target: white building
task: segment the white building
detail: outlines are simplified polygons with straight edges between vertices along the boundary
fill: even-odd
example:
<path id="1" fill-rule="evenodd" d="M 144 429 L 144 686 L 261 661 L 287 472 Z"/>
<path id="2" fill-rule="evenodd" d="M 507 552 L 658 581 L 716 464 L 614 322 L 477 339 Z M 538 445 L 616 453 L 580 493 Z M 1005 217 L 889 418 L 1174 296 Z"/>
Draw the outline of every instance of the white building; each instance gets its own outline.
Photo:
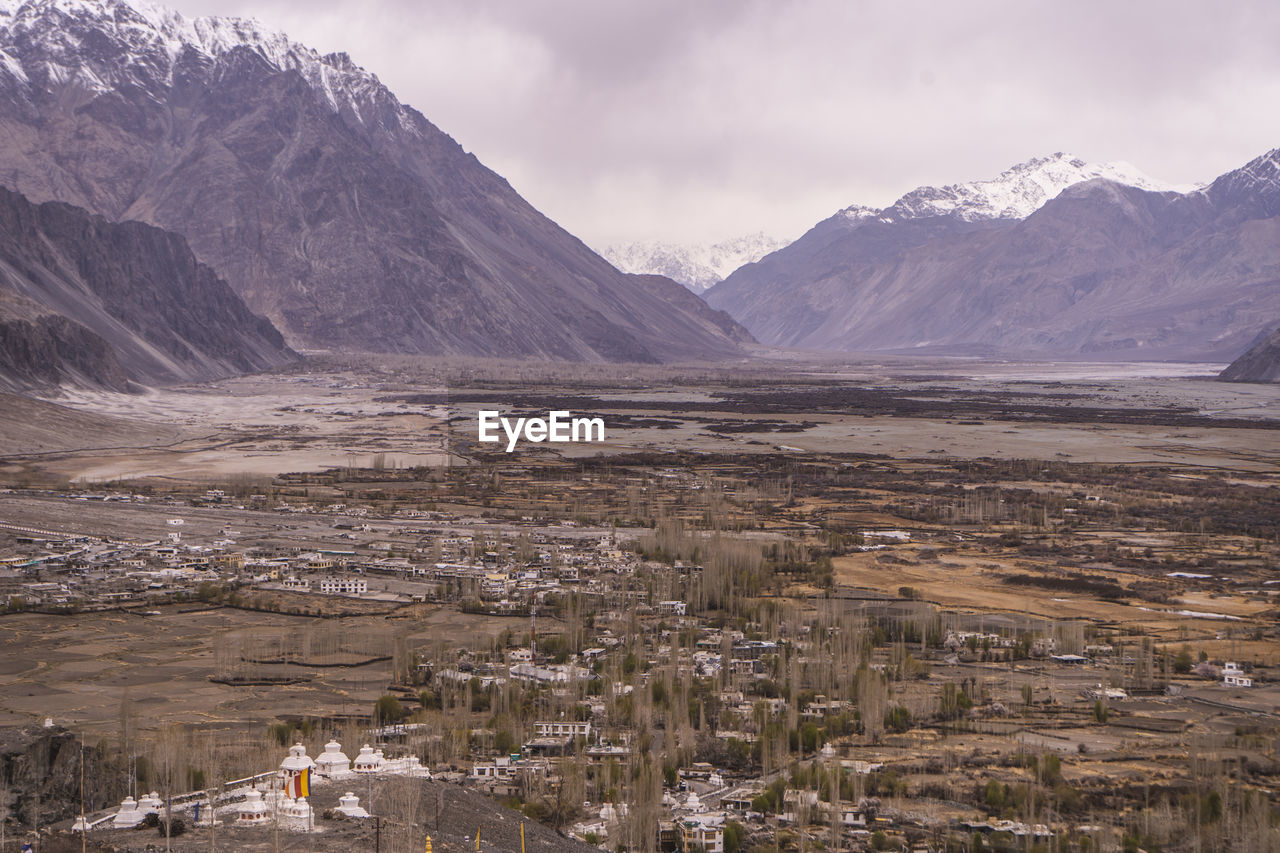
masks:
<path id="1" fill-rule="evenodd" d="M 591 733 L 591 722 L 566 721 L 556 722 L 534 722 L 535 730 L 538 737 L 575 737 L 589 738 Z"/>
<path id="2" fill-rule="evenodd" d="M 481 780 L 508 780 L 514 778 L 519 767 L 519 759 L 514 761 L 509 757 L 504 756 L 497 758 L 490 762 L 482 762 L 474 764 L 470 775 L 472 779 Z"/>
<path id="3" fill-rule="evenodd" d="M 365 595 L 368 591 L 368 583 L 366 579 L 357 577 L 321 577 L 319 581 L 319 589 L 322 594 L 341 595 Z"/>
<path id="4" fill-rule="evenodd" d="M 703 851 L 703 853 L 724 853 L 724 826 L 727 816 L 722 812 L 707 813 L 705 812 L 686 815 L 676 820 L 679 844 L 679 849 L 688 853 L 692 851 Z"/>
<path id="5" fill-rule="evenodd" d="M 514 680 L 547 684 L 566 684 L 572 681 L 586 680 L 592 673 L 587 669 L 570 665 L 554 665 L 547 667 L 536 666 L 532 664 L 517 664 L 509 667 L 509 676 Z"/>
<path id="6" fill-rule="evenodd" d="M 474 764 L 470 775 L 471 779 L 479 781 L 511 781 L 523 775 L 548 778 L 550 774 L 550 765 L 547 761 L 500 756 L 489 762 L 481 762 Z"/>
<path id="7" fill-rule="evenodd" d="M 1224 686 L 1249 688 L 1252 687 L 1252 680 L 1251 676 L 1245 674 L 1239 663 L 1232 661 L 1227 661 L 1224 666 L 1223 671 L 1223 682 Z"/>

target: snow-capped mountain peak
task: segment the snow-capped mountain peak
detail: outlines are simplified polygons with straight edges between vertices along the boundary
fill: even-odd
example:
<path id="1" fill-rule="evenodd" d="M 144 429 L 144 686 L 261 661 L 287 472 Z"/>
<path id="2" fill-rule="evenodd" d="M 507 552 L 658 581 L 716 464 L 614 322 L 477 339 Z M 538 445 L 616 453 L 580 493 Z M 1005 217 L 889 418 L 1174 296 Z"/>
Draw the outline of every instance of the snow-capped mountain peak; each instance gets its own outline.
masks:
<path id="1" fill-rule="evenodd" d="M 686 245 L 653 241 L 611 245 L 599 253 L 621 271 L 630 273 L 663 275 L 684 285 L 692 291 L 700 293 L 721 281 L 744 264 L 751 263 L 788 244 L 790 240 L 779 240 L 760 232 L 710 244 L 694 244 Z"/>
<path id="2" fill-rule="evenodd" d="M 922 218 L 932 216 L 950 216 L 966 221 L 1025 218 L 1068 187 L 1093 179 L 1100 178 L 1150 191 L 1177 191 L 1175 187 L 1157 181 L 1125 162 L 1094 164 L 1061 151 L 1049 156 L 1032 159 L 1009 168 L 994 179 L 953 184 L 941 187 L 921 187 L 905 195 L 882 213 L 882 217 L 891 220 Z"/>
<path id="3" fill-rule="evenodd" d="M 925 186 L 914 189 L 889 206 L 878 211 L 858 205 L 843 209 L 836 215 L 849 224 L 854 225 L 873 218 L 887 223 L 934 217 L 950 217 L 969 222 L 989 220 L 1013 220 L 1025 218 L 1070 186 L 1098 178 L 1150 191 L 1186 192 L 1195 188 L 1168 184 L 1152 178 L 1126 162 L 1092 163 L 1066 153 L 1059 152 L 1045 157 L 1034 158 L 1009 168 L 993 179 L 952 184 L 939 187 Z"/>
<path id="4" fill-rule="evenodd" d="M 21 86 L 30 85 L 32 78 L 75 82 L 91 96 L 124 86 L 170 86 L 183 55 L 217 59 L 239 48 L 249 48 L 273 68 L 298 72 L 332 109 L 362 123 L 378 124 L 393 119 L 399 130 L 414 130 L 413 112 L 399 103 L 373 74 L 356 65 L 345 53 L 323 55 L 252 19 L 225 17 L 185 17 L 177 12 L 143 0 L 0 0 L 0 69 Z M 13 58 L 19 45 L 24 55 L 40 54 L 41 61 L 33 68 L 32 63 L 20 64 Z"/>

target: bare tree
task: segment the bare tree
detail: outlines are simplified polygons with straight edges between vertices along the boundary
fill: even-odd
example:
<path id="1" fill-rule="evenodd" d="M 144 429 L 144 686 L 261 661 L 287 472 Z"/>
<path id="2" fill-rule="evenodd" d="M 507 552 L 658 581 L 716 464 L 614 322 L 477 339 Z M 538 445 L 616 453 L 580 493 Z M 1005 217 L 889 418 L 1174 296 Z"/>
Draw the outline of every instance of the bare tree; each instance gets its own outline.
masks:
<path id="1" fill-rule="evenodd" d="M 165 804 L 165 829 L 166 851 L 171 851 L 172 821 L 172 798 L 179 780 L 183 750 L 183 733 L 175 723 L 163 727 L 156 732 L 153 744 L 153 765 Z"/>
<path id="2" fill-rule="evenodd" d="M 883 731 L 883 718 L 888 706 L 888 696 L 887 687 L 881 674 L 865 666 L 859 668 L 855 677 L 857 698 L 862 721 L 864 734 L 875 742 Z"/>
<path id="3" fill-rule="evenodd" d="M 414 853 L 422 848 L 422 842 L 419 834 L 420 824 L 425 823 L 424 792 L 425 787 L 422 780 L 410 777 L 397 777 L 380 781 L 379 799 L 386 814 L 396 816 L 394 820 L 383 819 L 386 849 L 392 853 Z"/>
<path id="4" fill-rule="evenodd" d="M 0 762 L 0 851 L 5 850 L 5 828 L 10 811 L 9 805 L 10 795 L 7 772 Z"/>
<path id="5" fill-rule="evenodd" d="M 136 712 L 131 697 L 130 689 L 126 686 L 122 692 L 118 711 L 119 733 L 119 759 L 129 776 L 129 796 L 137 796 L 136 783 L 136 757 L 137 748 L 135 744 L 137 724 Z"/>
<path id="6" fill-rule="evenodd" d="M 204 736 L 199 755 L 201 769 L 204 775 L 204 783 L 208 804 L 210 853 L 216 853 L 216 804 L 225 780 L 225 762 L 221 751 L 217 731 L 207 731 Z"/>

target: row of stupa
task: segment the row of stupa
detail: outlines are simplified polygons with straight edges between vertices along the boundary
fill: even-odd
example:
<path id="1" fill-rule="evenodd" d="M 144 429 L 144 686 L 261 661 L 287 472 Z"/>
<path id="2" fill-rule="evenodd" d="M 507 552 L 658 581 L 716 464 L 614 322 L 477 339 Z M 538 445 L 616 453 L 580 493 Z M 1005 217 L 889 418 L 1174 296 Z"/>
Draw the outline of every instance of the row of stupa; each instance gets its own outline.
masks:
<path id="1" fill-rule="evenodd" d="M 307 755 L 305 747 L 299 743 L 290 748 L 290 754 L 281 762 L 280 775 L 285 779 L 306 769 L 312 770 L 316 775 L 327 778 L 340 778 L 349 773 L 368 774 L 387 772 L 402 775 L 430 775 L 416 756 L 387 759 L 380 748 L 376 750 L 368 744 L 362 746 L 353 762 L 343 751 L 341 744 L 334 739 L 326 744 L 322 753 L 313 760 Z"/>
<path id="2" fill-rule="evenodd" d="M 220 808 L 224 815 L 233 812 L 235 824 L 258 825 L 269 823 L 278 818 L 290 825 L 311 827 L 313 816 L 307 796 L 291 797 L 297 777 L 309 771 L 308 783 L 333 780 L 378 774 L 430 777 L 430 773 L 415 756 L 391 759 L 367 744 L 362 746 L 354 762 L 344 754 L 340 743 L 331 740 L 313 761 L 303 744 L 297 742 L 281 762 L 270 789 L 264 792 L 257 789 L 256 784 L 244 792 L 244 799 L 233 806 Z M 155 791 L 136 799 L 127 796 L 111 822 L 112 828 L 133 828 L 144 820 L 148 814 L 161 814 L 164 804 Z M 352 818 L 362 818 L 370 816 L 352 792 L 346 792 L 335 811 Z M 201 822 L 213 819 L 205 809 Z M 188 802 L 174 811 L 184 810 L 193 804 Z"/>

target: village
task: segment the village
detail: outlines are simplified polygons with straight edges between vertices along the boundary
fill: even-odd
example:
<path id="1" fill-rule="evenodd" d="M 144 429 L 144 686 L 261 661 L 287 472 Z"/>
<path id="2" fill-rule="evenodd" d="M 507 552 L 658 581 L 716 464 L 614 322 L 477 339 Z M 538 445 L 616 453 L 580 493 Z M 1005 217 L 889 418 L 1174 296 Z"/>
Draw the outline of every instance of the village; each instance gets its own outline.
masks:
<path id="1" fill-rule="evenodd" d="M 1001 485 L 921 500 L 911 477 L 946 478 L 945 466 L 887 477 L 888 465 L 831 460 L 773 470 L 767 458 L 706 460 L 697 474 L 648 458 L 513 468 L 509 465 L 440 472 L 364 470 L 203 489 L 11 490 L 4 495 L 1 643 L 59 650 L 98 623 L 124 626 L 119 648 L 139 654 L 154 632 L 193 690 L 216 690 L 210 711 L 187 714 L 176 695 L 126 726 L 127 680 L 137 670 L 113 660 L 116 682 L 67 677 L 60 711 L 23 689 L 35 671 L 4 672 L 6 717 L 100 743 L 96 766 L 113 780 L 89 783 L 90 797 L 54 806 L 47 790 L 41 818 L 16 792 L 6 807 L 14 832 L 78 832 L 135 850 L 131 827 L 188 825 L 191 834 L 167 842 L 209 846 L 199 828 L 213 821 L 237 838 L 305 833 L 350 840 L 334 827 L 387 819 L 387 849 L 418 849 L 441 819 L 423 796 L 377 793 L 392 778 L 479 792 L 555 837 L 609 850 L 749 851 L 798 850 L 1156 849 L 1194 831 L 1209 849 L 1241 849 L 1274 836 L 1279 694 L 1274 543 L 1221 520 L 1213 537 L 1178 522 L 1116 521 L 1125 487 L 1076 484 L 1099 473 L 1058 465 L 1038 490 Z M 39 672 L 46 683 L 85 665 L 52 653 Z M 163 757 L 165 738 L 185 739 L 184 758 Z M 437 849 L 452 849 L 448 827 L 436 830 Z M 44 624 L 67 626 L 67 638 L 54 641 Z"/>

